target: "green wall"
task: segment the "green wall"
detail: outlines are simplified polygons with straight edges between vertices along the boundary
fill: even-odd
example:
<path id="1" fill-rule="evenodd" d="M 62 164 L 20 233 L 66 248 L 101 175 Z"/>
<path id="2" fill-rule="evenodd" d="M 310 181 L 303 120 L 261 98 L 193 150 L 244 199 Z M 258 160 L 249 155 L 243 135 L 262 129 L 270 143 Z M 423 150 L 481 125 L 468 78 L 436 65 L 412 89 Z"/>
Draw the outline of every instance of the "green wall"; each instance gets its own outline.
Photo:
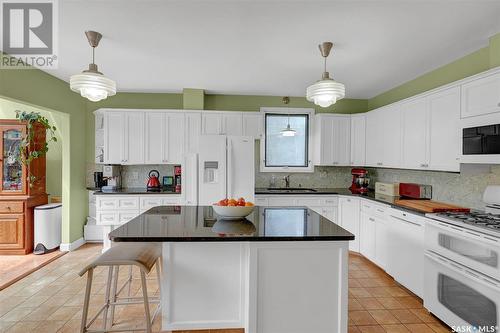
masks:
<path id="1" fill-rule="evenodd" d="M 493 36 L 489 39 L 489 45 L 450 63 L 420 76 L 412 80 L 374 97 L 368 100 L 368 109 L 371 110 L 412 96 L 438 87 L 467 77 L 487 70 L 495 67 L 500 66 L 500 33 Z"/>
<path id="2" fill-rule="evenodd" d="M 53 112 L 58 112 L 62 114 L 61 118 L 63 122 L 61 126 L 62 144 L 62 182 L 63 214 L 62 242 L 67 243 L 82 237 L 85 218 L 88 207 L 88 201 L 85 188 L 86 158 L 84 153 L 86 146 L 86 103 L 80 96 L 70 91 L 67 83 L 44 72 L 36 69 L 24 69 L 20 70 L 8 69 L 0 69 L 0 97 L 16 102 Z"/>

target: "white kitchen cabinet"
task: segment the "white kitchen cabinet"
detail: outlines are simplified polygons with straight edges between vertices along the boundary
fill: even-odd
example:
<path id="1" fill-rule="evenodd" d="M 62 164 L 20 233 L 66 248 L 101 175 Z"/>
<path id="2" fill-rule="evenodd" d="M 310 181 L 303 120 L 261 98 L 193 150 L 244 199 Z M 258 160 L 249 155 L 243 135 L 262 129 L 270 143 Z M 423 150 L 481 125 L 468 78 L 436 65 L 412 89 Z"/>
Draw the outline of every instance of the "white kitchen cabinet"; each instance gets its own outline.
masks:
<path id="1" fill-rule="evenodd" d="M 375 221 L 375 253 L 374 262 L 380 267 L 385 270 L 387 269 L 388 247 L 389 240 L 388 235 L 388 221 L 386 217 L 382 218 L 378 217 L 374 217 Z"/>
<path id="2" fill-rule="evenodd" d="M 223 131 L 222 122 L 222 113 L 207 111 L 209 112 L 203 112 L 202 115 L 202 134 L 205 135 L 221 135 Z"/>
<path id="3" fill-rule="evenodd" d="M 144 161 L 144 112 L 127 111 L 127 112 L 107 112 L 104 117 L 105 121 L 104 156 L 104 163 L 109 164 L 142 164 Z"/>
<path id="4" fill-rule="evenodd" d="M 185 116 L 185 124 L 184 131 L 185 149 L 186 153 L 197 153 L 199 148 L 199 142 L 200 136 L 202 132 L 202 117 L 200 112 L 188 112 Z"/>
<path id="5" fill-rule="evenodd" d="M 263 118 L 261 112 L 246 112 L 242 114 L 243 130 L 243 136 L 251 136 L 256 139 L 260 139 L 263 133 L 262 127 L 263 125 Z"/>
<path id="6" fill-rule="evenodd" d="M 228 135 L 241 136 L 243 133 L 243 118 L 241 113 L 237 112 L 228 112 L 222 114 L 222 133 L 220 133 L 224 135 Z"/>
<path id="7" fill-rule="evenodd" d="M 382 132 L 378 134 L 382 136 L 382 149 L 383 154 L 382 167 L 401 167 L 401 114 L 399 105 L 395 106 L 391 106 L 382 108 L 381 117 Z"/>
<path id="8" fill-rule="evenodd" d="M 162 164 L 164 160 L 163 151 L 164 153 L 165 132 L 165 113 L 161 112 L 147 112 L 145 115 L 145 129 L 146 127 L 145 136 L 145 164 Z"/>
<path id="9" fill-rule="evenodd" d="M 180 113 L 166 113 L 166 122 L 165 145 L 166 150 L 164 153 L 164 159 L 163 163 L 172 164 L 181 164 L 183 159 L 184 151 L 184 137 L 185 119 L 184 114 Z"/>
<path id="10" fill-rule="evenodd" d="M 391 209 L 389 223 L 390 227 L 387 236 L 390 241 L 388 245 L 387 270 L 390 275 L 396 280 L 419 297 L 423 297 L 424 271 L 424 238 L 425 218 L 420 216 L 395 209 Z"/>
<path id="11" fill-rule="evenodd" d="M 498 112 L 500 112 L 500 73 L 496 73 L 491 75 L 468 82 L 462 85 L 461 90 L 461 118 L 478 116 Z"/>
<path id="12" fill-rule="evenodd" d="M 359 236 L 360 238 L 360 199 L 352 197 L 340 197 L 338 203 L 338 214 L 339 216 L 338 220 L 340 225 L 344 228 L 350 232 L 355 235 L 355 239 L 349 242 L 349 251 L 361 252 L 359 247 L 360 243 Z"/>
<path id="13" fill-rule="evenodd" d="M 376 241 L 375 237 L 376 223 L 375 217 L 369 215 L 361 211 L 360 218 L 360 232 L 359 230 L 360 238 L 360 253 L 370 260 L 374 262 L 376 257 Z"/>
<path id="14" fill-rule="evenodd" d="M 460 125 L 460 87 L 453 87 L 433 94 L 428 97 L 429 101 L 428 158 L 429 169 L 443 171 L 460 171 L 461 139 L 462 135 Z M 496 96 L 500 96 L 500 93 Z"/>
<path id="15" fill-rule="evenodd" d="M 315 141 L 315 152 L 314 157 L 316 165 L 350 165 L 350 116 L 342 116 L 330 114 L 322 114 L 316 115 L 314 139 Z"/>
<path id="16" fill-rule="evenodd" d="M 104 158 L 103 162 L 107 164 L 122 164 L 124 157 L 124 145 L 124 135 L 125 121 L 124 116 L 122 112 L 109 112 L 104 115 L 105 136 L 104 139 Z"/>
<path id="17" fill-rule="evenodd" d="M 415 169 L 426 168 L 428 165 L 427 149 L 428 145 L 428 99 L 424 98 L 418 98 L 402 105 L 401 110 L 402 124 L 403 132 L 402 136 L 403 140 L 402 159 L 402 165 L 404 168 Z"/>
<path id="18" fill-rule="evenodd" d="M 242 135 L 243 131 L 243 118 L 242 113 L 238 112 L 212 112 L 208 111 L 202 113 L 202 134 L 207 135 L 233 135 L 238 136 Z"/>
<path id="19" fill-rule="evenodd" d="M 378 109 L 371 111 L 366 114 L 366 154 L 365 152 L 366 160 L 366 166 L 379 167 L 383 165 L 383 130 L 381 113 L 381 109 Z"/>
<path id="20" fill-rule="evenodd" d="M 366 114 L 360 114 L 351 116 L 350 145 L 351 150 L 350 153 L 351 159 L 350 164 L 353 166 L 365 166 L 366 138 Z"/>

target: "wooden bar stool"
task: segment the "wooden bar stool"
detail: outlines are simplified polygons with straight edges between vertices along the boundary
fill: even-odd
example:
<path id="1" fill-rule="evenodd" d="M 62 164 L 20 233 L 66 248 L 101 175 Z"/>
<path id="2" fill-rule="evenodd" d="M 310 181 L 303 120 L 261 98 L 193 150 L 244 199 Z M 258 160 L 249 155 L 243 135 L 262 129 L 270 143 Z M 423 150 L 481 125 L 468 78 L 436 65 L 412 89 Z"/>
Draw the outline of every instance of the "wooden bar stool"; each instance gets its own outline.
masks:
<path id="1" fill-rule="evenodd" d="M 96 332 L 137 331 L 144 330 L 150 333 L 153 322 L 160 309 L 160 296 L 156 297 L 150 297 L 147 293 L 146 276 L 156 264 L 156 270 L 159 288 L 161 286 L 160 275 L 160 267 L 161 245 L 157 243 L 122 243 L 112 247 L 84 268 L 78 275 L 82 276 L 87 272 L 87 279 L 80 333 L 91 332 Z M 125 328 L 121 327 L 113 329 L 114 321 L 115 306 L 144 303 L 146 326 L 143 328 Z M 109 267 L 106 287 L 105 299 L 105 303 L 88 323 L 87 320 L 92 283 L 94 269 L 100 266 L 105 266 Z M 140 271 L 142 297 L 130 297 L 130 288 L 132 281 L 132 266 L 137 266 Z M 118 289 L 118 278 L 120 266 L 129 266 L 129 274 L 127 279 L 122 286 Z M 89 330 L 89 328 L 99 316 L 102 312 L 103 316 L 103 325 L 101 330 Z M 151 318 L 149 304 L 156 303 L 158 304 L 152 317 Z M 118 297 L 118 296 L 128 284 L 128 296 L 124 297 Z M 110 321 L 108 326 L 108 308 L 110 311 Z"/>

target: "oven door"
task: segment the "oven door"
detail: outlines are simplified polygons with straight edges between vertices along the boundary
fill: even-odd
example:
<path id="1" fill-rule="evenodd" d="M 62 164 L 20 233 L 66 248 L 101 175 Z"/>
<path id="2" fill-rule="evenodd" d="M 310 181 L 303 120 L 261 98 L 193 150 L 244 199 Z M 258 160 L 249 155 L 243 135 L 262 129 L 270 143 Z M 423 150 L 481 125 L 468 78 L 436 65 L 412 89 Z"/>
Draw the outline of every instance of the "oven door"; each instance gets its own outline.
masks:
<path id="1" fill-rule="evenodd" d="M 433 220 L 426 224 L 425 237 L 426 249 L 432 251 L 452 260 L 485 274 L 495 279 L 500 280 L 500 239 L 492 236 L 485 235 L 463 228 L 442 222 Z"/>
<path id="2" fill-rule="evenodd" d="M 500 323 L 500 282 L 489 278 L 455 263 L 432 252 L 425 252 L 425 267 L 424 306 L 435 315 L 455 330 L 466 332 L 463 329 L 471 326 L 489 328 L 484 330 L 480 332 L 497 332 L 496 328 Z"/>

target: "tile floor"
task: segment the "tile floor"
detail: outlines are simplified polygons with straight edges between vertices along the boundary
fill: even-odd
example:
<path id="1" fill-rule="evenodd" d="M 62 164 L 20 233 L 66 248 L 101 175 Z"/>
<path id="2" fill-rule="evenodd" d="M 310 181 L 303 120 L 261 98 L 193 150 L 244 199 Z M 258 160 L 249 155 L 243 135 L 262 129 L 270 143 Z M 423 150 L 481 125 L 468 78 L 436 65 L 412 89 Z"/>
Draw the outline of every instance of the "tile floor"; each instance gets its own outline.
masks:
<path id="1" fill-rule="evenodd" d="M 0 255 L 0 290 L 2 290 L 19 280 L 54 260 L 65 254 L 67 252 L 55 251 L 46 254 L 40 255 L 28 254 L 30 255 Z"/>
<path id="2" fill-rule="evenodd" d="M 30 331 L 47 333 L 56 332 L 79 332 L 79 327 L 86 279 L 79 277 L 78 273 L 85 263 L 100 253 L 100 245 L 87 245 L 52 262 L 0 292 L 0 332 L 26 332 Z M 422 301 L 399 286 L 386 274 L 361 256 L 351 254 L 349 277 L 349 332 L 416 332 L 420 333 L 431 332 L 450 332 L 450 330 L 423 308 Z M 143 310 L 142 305 L 132 305 L 125 308 L 118 308 L 116 316 L 118 325 L 131 325 L 142 326 Z M 107 270 L 96 269 L 89 315 L 96 312 L 104 297 L 104 287 Z M 158 293 L 158 288 L 153 271 L 148 281 L 149 293 Z M 192 331 L 198 333 L 243 333 L 241 329 L 234 330 Z M 156 318 L 153 328 L 155 332 L 160 332 L 161 318 Z M 139 281 L 134 281 L 132 289 L 134 293 L 140 294 Z M 120 278 L 125 278 L 126 271 Z M 98 319 L 95 324 L 101 324 Z"/>

